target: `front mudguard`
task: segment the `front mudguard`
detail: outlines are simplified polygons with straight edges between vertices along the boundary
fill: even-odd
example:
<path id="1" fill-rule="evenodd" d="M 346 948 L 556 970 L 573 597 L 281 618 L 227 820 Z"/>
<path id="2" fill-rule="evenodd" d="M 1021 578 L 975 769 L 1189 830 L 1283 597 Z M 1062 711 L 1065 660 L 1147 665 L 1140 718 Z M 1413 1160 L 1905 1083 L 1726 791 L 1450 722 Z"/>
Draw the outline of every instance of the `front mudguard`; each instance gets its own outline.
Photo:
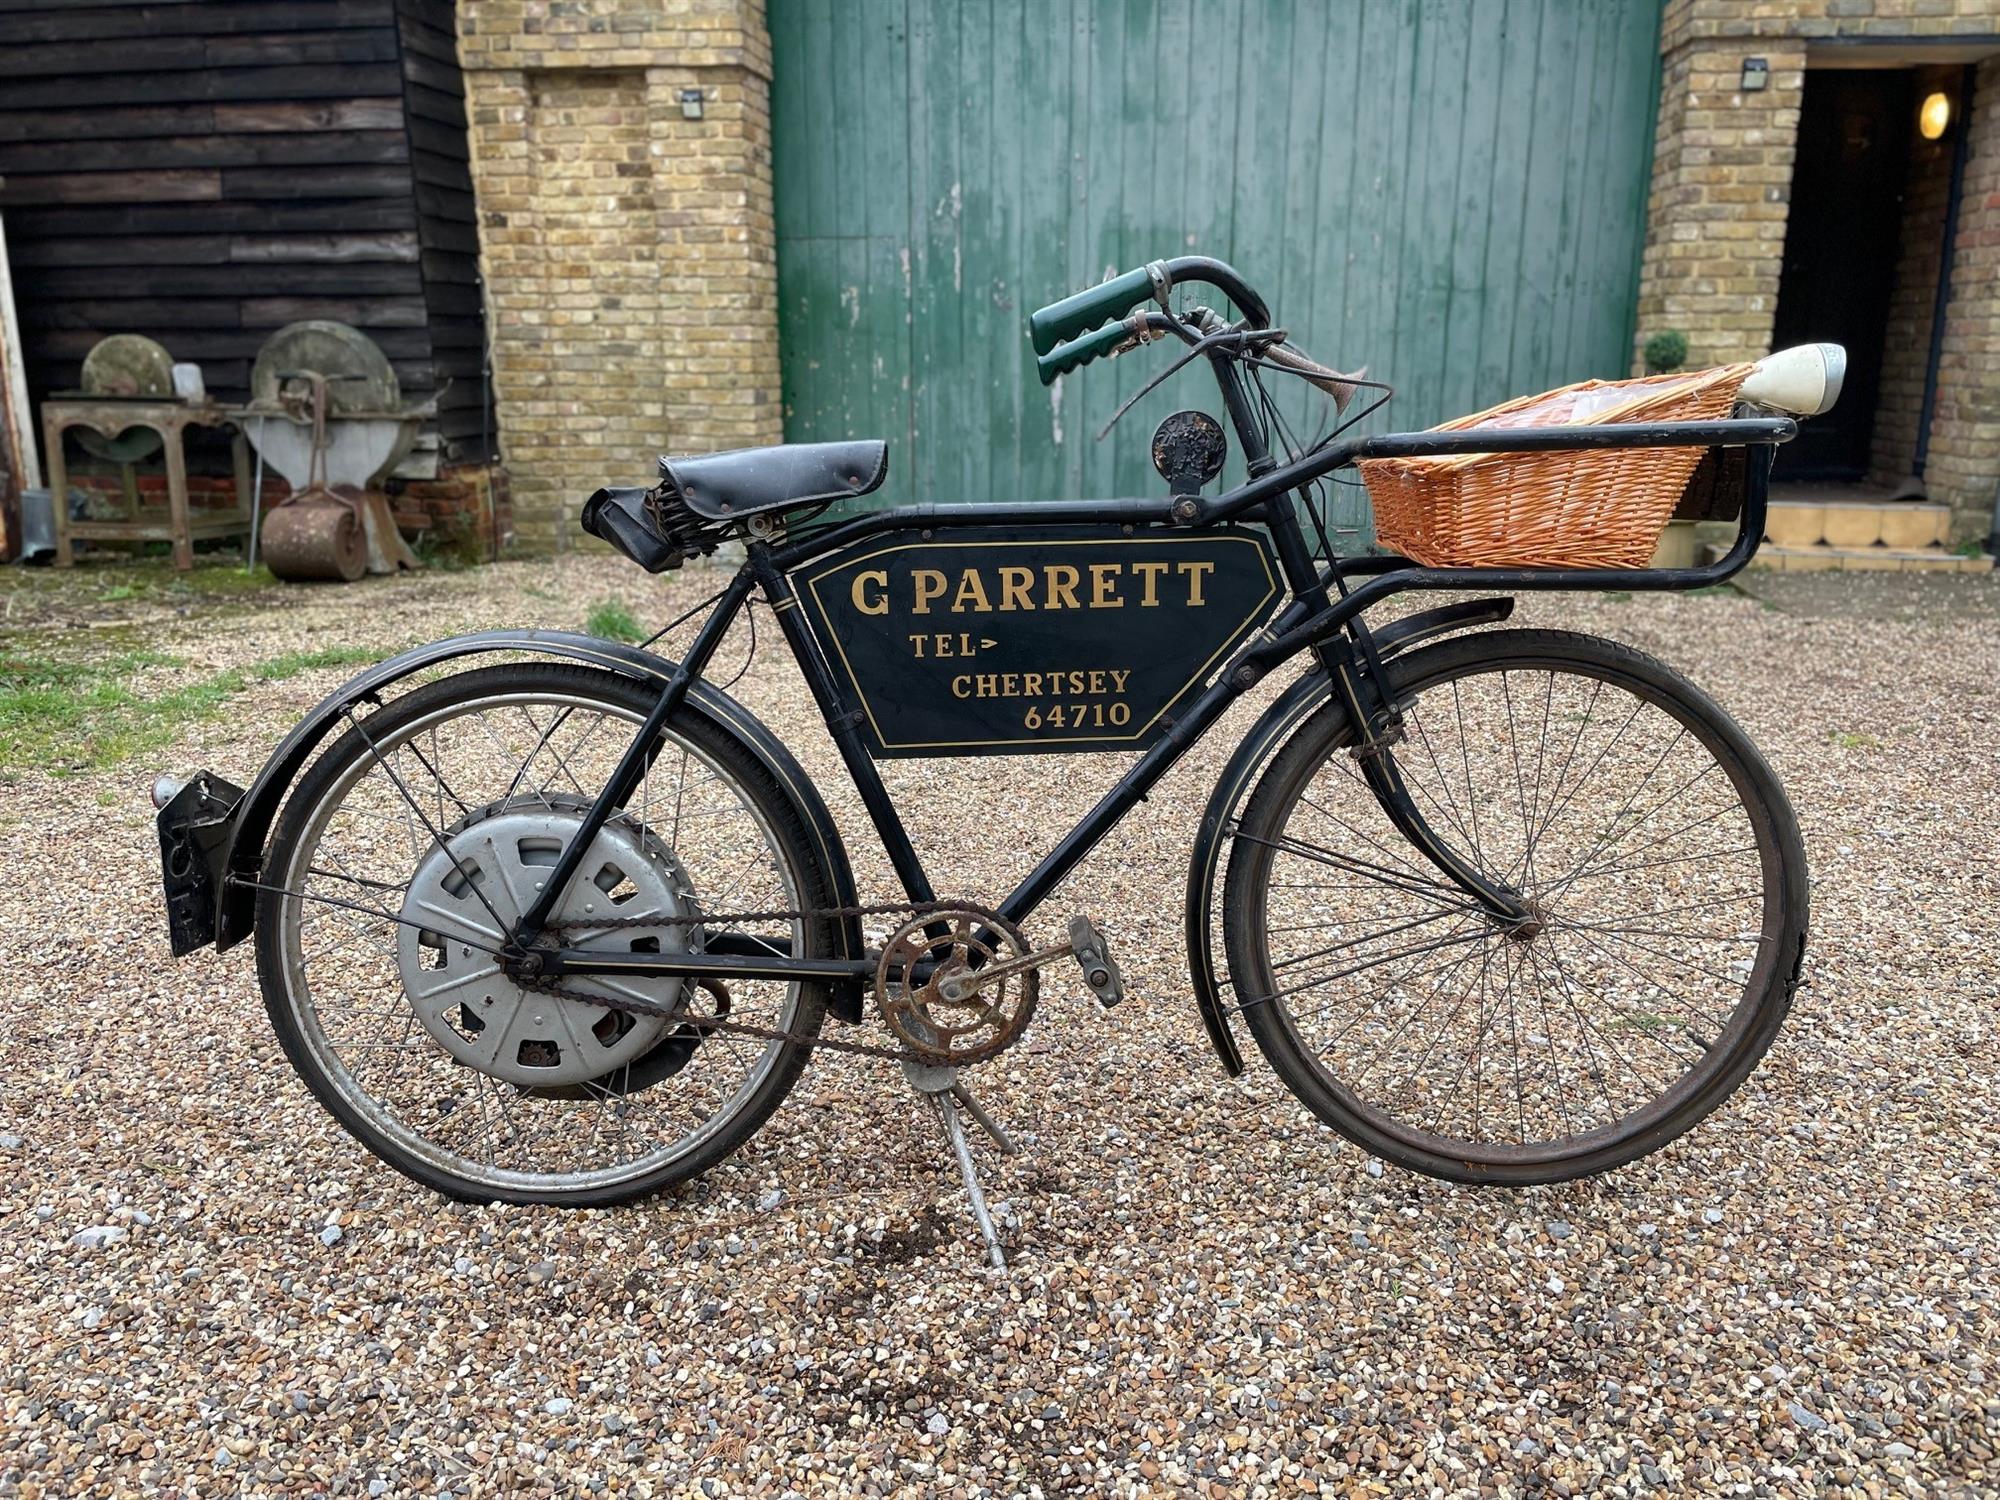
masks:
<path id="1" fill-rule="evenodd" d="M 1215 966 L 1213 916 L 1217 869 L 1226 841 L 1225 836 L 1256 774 L 1299 723 L 1330 698 L 1332 685 L 1326 670 L 1316 666 L 1287 689 L 1251 727 L 1219 777 L 1202 816 L 1190 855 L 1184 913 L 1189 966 L 1197 1007 L 1206 1032 L 1229 1077 L 1242 1074 L 1245 1064 L 1234 1037 Z"/>
<path id="2" fill-rule="evenodd" d="M 485 632 L 446 639 L 405 652 L 359 674 L 322 700 L 283 740 L 231 812 L 215 923 L 215 947 L 224 951 L 250 936 L 267 843 L 282 803 L 314 751 L 362 705 L 379 702 L 382 691 L 415 674 L 451 660 L 485 654 L 514 653 L 573 660 L 664 688 L 678 667 L 664 657 L 623 644 L 569 632 L 526 630 Z M 743 746 L 772 775 L 811 834 L 826 865 L 836 906 L 858 905 L 851 867 L 842 839 L 820 795 L 792 754 L 748 709 L 721 690 L 698 680 L 689 687 L 683 710 L 700 714 Z M 865 949 L 858 919 L 846 918 L 837 924 L 845 957 L 861 957 Z M 860 999 L 855 988 L 843 986 L 835 993 L 835 1011 L 851 1022 L 860 1020 Z"/>
<path id="3" fill-rule="evenodd" d="M 1185 933 L 1192 984 L 1202 1023 L 1228 1076 L 1240 1076 L 1245 1066 L 1228 1019 L 1233 1007 L 1223 1000 L 1215 963 L 1213 931 L 1217 871 L 1228 834 L 1257 774 L 1300 724 L 1331 697 L 1332 683 L 1327 672 L 1317 663 L 1279 697 L 1252 726 L 1221 773 L 1208 801 L 1191 850 L 1184 907 Z M 1410 614 L 1373 632 L 1378 659 L 1385 661 L 1453 630 L 1499 623 L 1510 616 L 1515 601 L 1499 597 L 1466 601 Z"/>

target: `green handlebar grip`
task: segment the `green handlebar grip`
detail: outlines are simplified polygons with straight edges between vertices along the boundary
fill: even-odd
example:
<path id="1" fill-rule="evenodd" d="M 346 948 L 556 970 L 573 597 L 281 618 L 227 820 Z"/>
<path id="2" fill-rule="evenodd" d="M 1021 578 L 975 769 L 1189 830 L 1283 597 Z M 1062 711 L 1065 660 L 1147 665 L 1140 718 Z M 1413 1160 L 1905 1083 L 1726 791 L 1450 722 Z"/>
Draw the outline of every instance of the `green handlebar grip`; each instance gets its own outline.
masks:
<path id="1" fill-rule="evenodd" d="M 1049 354 L 1059 343 L 1126 314 L 1135 304 L 1152 296 L 1152 280 L 1146 268 L 1139 268 L 1038 310 L 1029 317 L 1032 345 L 1038 356 Z M 1045 372 L 1044 382 L 1054 378 Z"/>
<path id="2" fill-rule="evenodd" d="M 1038 357 L 1037 366 L 1041 383 L 1048 386 L 1059 376 L 1110 353 L 1120 345 L 1131 341 L 1133 336 L 1122 320 L 1064 344 Z"/>

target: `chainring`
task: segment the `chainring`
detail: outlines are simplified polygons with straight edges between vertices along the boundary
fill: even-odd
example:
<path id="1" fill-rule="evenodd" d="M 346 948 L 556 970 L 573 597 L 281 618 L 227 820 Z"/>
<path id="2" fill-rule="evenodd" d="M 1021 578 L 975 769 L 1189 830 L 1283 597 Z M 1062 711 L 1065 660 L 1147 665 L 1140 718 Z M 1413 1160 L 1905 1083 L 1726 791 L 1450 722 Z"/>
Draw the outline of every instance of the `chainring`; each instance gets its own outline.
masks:
<path id="1" fill-rule="evenodd" d="M 890 1031 L 924 1062 L 943 1067 L 958 1067 L 992 1058 L 1020 1038 L 1032 1017 L 1038 997 L 1038 975 L 1033 968 L 1014 974 L 959 999 L 947 999 L 940 991 L 939 980 L 976 971 L 988 964 L 1026 957 L 1031 950 L 1019 928 L 998 913 L 965 903 L 943 903 L 905 923 L 886 941 L 877 967 L 875 989 L 878 1008 Z"/>

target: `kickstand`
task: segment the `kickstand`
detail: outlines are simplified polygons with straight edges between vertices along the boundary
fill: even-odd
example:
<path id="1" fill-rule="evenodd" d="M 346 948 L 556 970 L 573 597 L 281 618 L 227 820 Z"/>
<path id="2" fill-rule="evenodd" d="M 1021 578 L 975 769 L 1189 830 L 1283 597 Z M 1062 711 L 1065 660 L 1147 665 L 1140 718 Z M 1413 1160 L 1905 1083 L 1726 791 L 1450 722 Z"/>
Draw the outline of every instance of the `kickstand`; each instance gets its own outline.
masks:
<path id="1" fill-rule="evenodd" d="M 904 1070 L 913 1087 L 935 1111 L 953 1148 L 966 1188 L 970 1206 L 985 1243 L 990 1262 L 997 1271 L 1006 1271 L 1005 1257 L 980 1184 L 960 1114 L 961 1107 L 990 1135 L 1003 1155 L 1015 1154 L 1016 1146 L 959 1081 L 956 1069 L 904 1062 Z"/>

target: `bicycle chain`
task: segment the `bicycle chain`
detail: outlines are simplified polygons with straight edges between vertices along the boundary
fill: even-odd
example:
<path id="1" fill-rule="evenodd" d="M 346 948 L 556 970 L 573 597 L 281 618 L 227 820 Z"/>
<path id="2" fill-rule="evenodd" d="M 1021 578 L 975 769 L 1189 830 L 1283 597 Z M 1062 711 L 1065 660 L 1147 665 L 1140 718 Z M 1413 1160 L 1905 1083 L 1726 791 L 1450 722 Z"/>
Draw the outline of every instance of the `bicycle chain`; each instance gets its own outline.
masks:
<path id="1" fill-rule="evenodd" d="M 700 1015 L 688 1010 L 631 999 L 579 994 L 562 988 L 559 981 L 510 975 L 511 981 L 521 988 L 618 1011 L 678 1022 L 705 1031 L 727 1032 L 768 1040 L 923 1066 L 935 1066 L 934 1061 L 915 1051 L 888 1046 L 840 1039 Z M 748 922 L 807 919 L 843 919 L 904 914 L 916 917 L 946 911 L 973 911 L 983 914 L 983 909 L 969 903 L 932 901 L 919 903 L 887 903 L 815 909 L 691 915 L 678 917 L 610 918 L 586 923 L 558 924 L 549 929 L 559 940 L 567 927 L 587 927 L 596 930 L 615 927 L 691 925 L 732 927 Z"/>

